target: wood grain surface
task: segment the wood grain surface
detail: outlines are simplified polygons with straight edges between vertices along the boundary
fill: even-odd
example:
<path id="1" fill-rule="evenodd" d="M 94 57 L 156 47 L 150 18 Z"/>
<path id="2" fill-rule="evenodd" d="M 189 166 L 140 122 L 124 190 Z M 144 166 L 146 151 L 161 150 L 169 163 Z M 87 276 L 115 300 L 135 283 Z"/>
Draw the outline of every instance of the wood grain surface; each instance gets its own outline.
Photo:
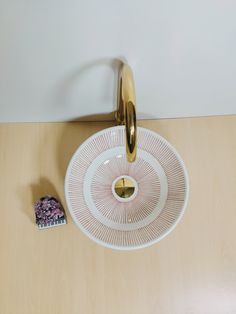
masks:
<path id="1" fill-rule="evenodd" d="M 190 175 L 190 197 L 188 207 L 182 221 L 172 233 L 156 245 L 142 250 L 127 252 L 115 251 L 98 246 L 81 233 L 72 221 L 67 209 L 68 225 L 39 231 L 34 222 L 33 202 L 42 195 L 49 194 L 57 196 L 65 207 L 64 190 L 64 177 L 67 165 L 74 151 L 84 140 L 97 131 L 113 125 L 109 122 L 103 123 L 86 123 L 82 122 L 39 124 L 0 124 L 0 200 L 1 204 L 0 239 L 1 256 L 0 261 L 0 314 L 7 314 L 204 314 L 236 314 L 236 116 L 217 117 L 147 121 L 139 121 L 139 125 L 158 132 L 174 145 L 184 160 Z"/>

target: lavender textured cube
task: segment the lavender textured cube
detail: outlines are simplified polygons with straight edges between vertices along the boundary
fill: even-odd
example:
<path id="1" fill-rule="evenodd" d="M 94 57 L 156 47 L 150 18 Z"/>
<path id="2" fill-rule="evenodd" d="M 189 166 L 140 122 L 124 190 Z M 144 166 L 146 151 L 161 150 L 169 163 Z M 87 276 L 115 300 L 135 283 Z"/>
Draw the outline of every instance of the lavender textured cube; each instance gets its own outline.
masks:
<path id="1" fill-rule="evenodd" d="M 35 202 L 34 206 L 36 218 L 36 223 L 40 229 L 46 228 L 63 224 L 67 223 L 66 222 L 66 220 L 63 208 L 59 201 L 54 197 L 48 195 L 41 198 Z"/>

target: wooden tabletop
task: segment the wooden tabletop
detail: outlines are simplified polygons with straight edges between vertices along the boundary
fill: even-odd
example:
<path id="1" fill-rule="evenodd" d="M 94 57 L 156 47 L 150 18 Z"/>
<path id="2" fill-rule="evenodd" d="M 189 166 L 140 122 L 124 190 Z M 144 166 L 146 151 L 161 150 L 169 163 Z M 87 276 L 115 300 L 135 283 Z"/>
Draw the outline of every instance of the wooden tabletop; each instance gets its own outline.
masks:
<path id="1" fill-rule="evenodd" d="M 187 210 L 182 220 L 175 230 L 158 244 L 145 249 L 128 252 L 115 251 L 99 246 L 82 234 L 72 221 L 65 204 L 64 191 L 64 176 L 69 161 L 74 151 L 84 140 L 97 131 L 113 125 L 109 122 L 103 123 L 86 123 L 82 122 L 38 124 L 0 124 L 0 194 L 1 208 L 0 243 L 1 254 L 0 263 L 0 314 L 7 314 L 236 314 L 236 116 L 216 117 L 146 121 L 140 121 L 138 125 L 157 131 L 176 147 L 186 164 L 190 179 L 190 197 Z M 67 209 L 68 225 L 42 230 L 37 230 L 32 205 L 35 200 L 46 194 L 56 195 Z"/>

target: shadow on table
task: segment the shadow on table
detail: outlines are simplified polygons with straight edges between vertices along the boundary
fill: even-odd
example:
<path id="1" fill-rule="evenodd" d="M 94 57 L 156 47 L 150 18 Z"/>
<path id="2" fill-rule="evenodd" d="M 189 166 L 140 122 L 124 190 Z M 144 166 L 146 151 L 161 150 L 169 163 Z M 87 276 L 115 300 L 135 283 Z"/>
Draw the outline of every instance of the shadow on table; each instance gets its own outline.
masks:
<path id="1" fill-rule="evenodd" d="M 22 210 L 22 211 L 28 218 L 32 223 L 35 223 L 35 214 L 33 206 L 36 201 L 42 197 L 46 195 L 50 195 L 56 197 L 60 202 L 60 199 L 56 190 L 54 186 L 50 180 L 45 177 L 41 177 L 37 182 L 31 184 L 29 190 L 29 187 L 21 187 L 18 192 L 23 203 Z"/>
<path id="2" fill-rule="evenodd" d="M 47 195 L 53 196 L 59 199 L 58 194 L 55 188 L 55 187 L 49 179 L 45 177 L 41 177 L 38 182 L 34 183 L 31 184 L 32 202 L 33 203 L 40 198 Z"/>

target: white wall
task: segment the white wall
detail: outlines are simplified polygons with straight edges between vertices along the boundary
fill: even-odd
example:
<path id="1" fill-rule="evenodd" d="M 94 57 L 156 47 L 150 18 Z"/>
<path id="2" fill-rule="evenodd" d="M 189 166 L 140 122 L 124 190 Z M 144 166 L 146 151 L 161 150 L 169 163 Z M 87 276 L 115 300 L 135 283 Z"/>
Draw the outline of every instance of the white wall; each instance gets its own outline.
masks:
<path id="1" fill-rule="evenodd" d="M 115 104 L 115 92 L 117 64 L 116 58 L 126 58 L 134 70 L 139 118 L 153 118 L 191 116 L 236 113 L 236 2 L 232 0 L 142 0 L 49 0 L 45 1 L 31 0 L 0 0 L 0 121 L 57 121 L 74 119 L 82 116 L 113 111 Z"/>

